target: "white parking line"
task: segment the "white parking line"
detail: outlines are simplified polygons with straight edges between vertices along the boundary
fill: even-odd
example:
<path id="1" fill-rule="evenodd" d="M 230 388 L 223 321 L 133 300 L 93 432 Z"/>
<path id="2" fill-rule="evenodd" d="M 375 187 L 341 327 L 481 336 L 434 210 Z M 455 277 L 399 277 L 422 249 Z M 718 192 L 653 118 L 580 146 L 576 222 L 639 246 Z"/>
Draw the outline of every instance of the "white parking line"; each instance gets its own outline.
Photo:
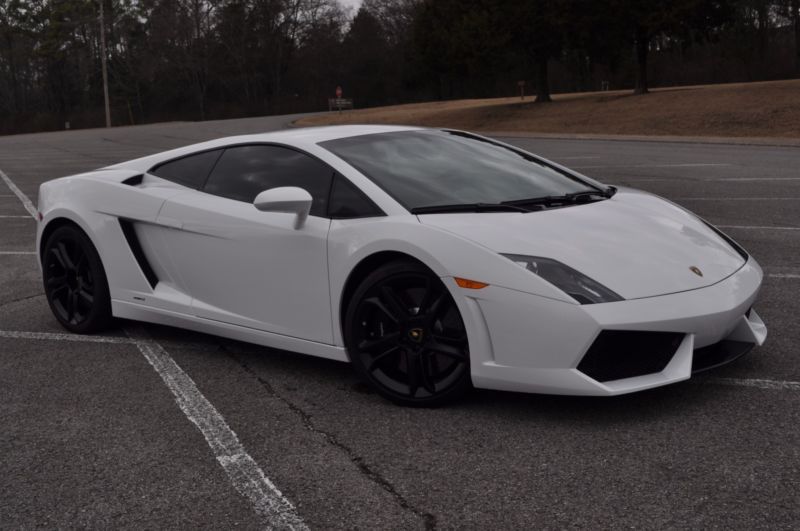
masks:
<path id="1" fill-rule="evenodd" d="M 739 181 L 743 182 L 766 181 L 795 181 L 800 180 L 800 177 L 731 177 L 729 178 L 717 178 L 712 180 L 724 182 L 735 182 Z"/>
<path id="2" fill-rule="evenodd" d="M 263 517 L 269 526 L 285 529 L 303 530 L 308 529 L 298 514 L 294 506 L 267 477 L 252 457 L 248 454 L 236 435 L 227 424 L 222 416 L 198 389 L 192 379 L 180 368 L 169 354 L 158 344 L 150 340 L 145 330 L 139 326 L 130 332 L 126 331 L 132 339 L 136 339 L 136 345 L 142 354 L 156 371 L 173 394 L 178 405 L 190 421 L 194 423 L 205 438 L 216 458 L 227 474 L 231 483 L 239 493 L 251 501 L 259 515 Z"/>
<path id="3" fill-rule="evenodd" d="M 800 201 L 800 197 L 679 197 L 671 199 L 678 201 Z"/>
<path id="4" fill-rule="evenodd" d="M 694 183 L 713 182 L 749 182 L 772 181 L 800 181 L 800 177 L 759 177 L 757 178 L 722 178 L 700 179 L 687 179 L 665 178 L 646 178 L 642 179 L 630 178 L 625 179 L 626 182 L 640 183 L 645 182 L 690 182 Z"/>
<path id="5" fill-rule="evenodd" d="M 777 390 L 787 390 L 800 391 L 800 382 L 788 381 L 781 381 L 762 379 L 749 379 L 727 378 L 710 378 L 704 382 L 714 384 L 736 386 L 753 387 L 762 389 Z"/>
<path id="6" fill-rule="evenodd" d="M 674 167 L 676 168 L 699 167 L 716 167 L 731 166 L 734 164 L 726 163 L 679 163 L 677 164 L 647 164 L 625 165 L 602 165 L 580 166 L 571 166 L 575 169 L 591 169 L 614 168 L 670 168 Z"/>
<path id="7" fill-rule="evenodd" d="M 770 278 L 785 279 L 800 279 L 800 274 L 786 274 L 775 273 L 771 274 L 767 274 L 766 276 Z"/>
<path id="8" fill-rule="evenodd" d="M 205 438 L 215 457 L 224 470 L 235 489 L 252 503 L 256 512 L 263 518 L 266 527 L 304 531 L 308 529 L 293 505 L 266 476 L 252 457 L 247 453 L 235 434 L 212 404 L 203 396 L 192 379 L 182 370 L 162 346 L 152 340 L 143 328 L 137 326 L 131 334 L 127 329 L 128 341 L 137 347 L 173 394 L 178 405 L 189 421 L 195 424 Z M 122 343 L 126 339 L 97 336 L 71 336 L 67 334 L 47 334 L 27 332 L 5 332 L 1 337 L 8 337 L 73 341 L 86 340 L 101 343 Z M 38 212 L 27 196 L 0 169 L 0 177 L 20 200 L 31 215 L 36 219 Z"/>
<path id="9" fill-rule="evenodd" d="M 62 341 L 79 342 L 100 343 L 123 344 L 136 344 L 135 340 L 125 337 L 101 336 L 97 336 L 70 334 L 17 331 L 0 330 L 0 338 L 39 340 Z"/>
<path id="10" fill-rule="evenodd" d="M 36 218 L 38 213 L 36 208 L 31 201 L 11 180 L 1 169 L 0 172 L 0 179 L 3 180 L 10 190 L 19 198 L 23 205 L 32 217 Z"/>
<path id="11" fill-rule="evenodd" d="M 32 219 L 30 215 L 0 215 L 0 219 L 4 218 L 8 218 L 27 219 Z"/>
<path id="12" fill-rule="evenodd" d="M 800 231 L 800 227 L 773 226 L 752 226 L 730 225 L 715 225 L 719 228 L 730 229 L 755 230 L 770 230 L 793 231 Z"/>
<path id="13" fill-rule="evenodd" d="M 36 253 L 37 252 L 31 251 L 0 251 L 0 255 L 35 255 Z"/>

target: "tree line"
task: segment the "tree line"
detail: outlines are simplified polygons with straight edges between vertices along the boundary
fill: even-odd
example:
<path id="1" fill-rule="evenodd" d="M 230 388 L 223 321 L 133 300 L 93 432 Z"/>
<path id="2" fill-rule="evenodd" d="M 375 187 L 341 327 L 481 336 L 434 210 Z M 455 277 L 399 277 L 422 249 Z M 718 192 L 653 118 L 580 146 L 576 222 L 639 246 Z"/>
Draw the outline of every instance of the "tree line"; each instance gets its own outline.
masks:
<path id="1" fill-rule="evenodd" d="M 517 95 L 522 81 L 538 102 L 549 102 L 551 92 L 627 89 L 645 94 L 652 85 L 661 86 L 786 78 L 800 76 L 800 0 L 364 0 L 358 11 L 348 10 L 336 0 L 0 0 L 0 134 L 74 127 L 103 125 L 102 50 L 99 18 L 102 4 L 112 121 L 116 125 L 179 119 L 193 120 L 323 110 L 338 84 L 358 107 L 453 98 Z"/>

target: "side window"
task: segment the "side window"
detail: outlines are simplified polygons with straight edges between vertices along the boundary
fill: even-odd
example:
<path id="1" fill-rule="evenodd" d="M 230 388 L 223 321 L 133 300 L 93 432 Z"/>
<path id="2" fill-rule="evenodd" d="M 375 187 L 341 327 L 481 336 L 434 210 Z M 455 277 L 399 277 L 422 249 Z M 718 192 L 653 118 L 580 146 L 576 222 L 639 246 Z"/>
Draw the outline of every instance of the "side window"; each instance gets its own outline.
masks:
<path id="1" fill-rule="evenodd" d="M 195 189 L 200 189 L 205 181 L 222 153 L 223 150 L 220 149 L 187 156 L 178 159 L 160 164 L 156 166 L 149 171 L 151 174 L 177 183 Z"/>
<path id="2" fill-rule="evenodd" d="M 333 170 L 323 163 L 303 153 L 285 147 L 262 145 L 254 145 L 228 148 L 220 158 L 206 183 L 204 192 L 246 202 L 252 202 L 259 193 L 268 189 L 285 186 L 298 186 L 308 191 L 313 199 L 310 215 L 325 217 Z"/>
<path id="3" fill-rule="evenodd" d="M 347 179 L 337 173 L 335 177 L 329 205 L 329 217 L 336 219 L 344 219 L 385 216 L 384 212 L 378 207 L 360 190 Z"/>

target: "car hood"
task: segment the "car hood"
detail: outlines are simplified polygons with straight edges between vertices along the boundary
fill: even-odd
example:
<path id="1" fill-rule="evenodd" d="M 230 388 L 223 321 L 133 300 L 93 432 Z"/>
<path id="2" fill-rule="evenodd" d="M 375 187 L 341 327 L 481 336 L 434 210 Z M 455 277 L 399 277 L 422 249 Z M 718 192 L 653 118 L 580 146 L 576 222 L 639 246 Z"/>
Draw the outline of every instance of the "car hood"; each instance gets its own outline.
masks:
<path id="1" fill-rule="evenodd" d="M 694 215 L 674 204 L 651 194 L 630 190 L 620 190 L 610 199 L 597 202 L 530 213 L 504 213 L 432 214 L 418 216 L 420 221 L 466 238 L 500 253 L 540 256 L 557 260 L 585 274 L 627 299 L 644 298 L 700 288 L 714 284 L 731 275 L 744 265 L 745 261 L 730 245 Z M 703 276 L 694 273 L 691 268 L 699 268 Z"/>

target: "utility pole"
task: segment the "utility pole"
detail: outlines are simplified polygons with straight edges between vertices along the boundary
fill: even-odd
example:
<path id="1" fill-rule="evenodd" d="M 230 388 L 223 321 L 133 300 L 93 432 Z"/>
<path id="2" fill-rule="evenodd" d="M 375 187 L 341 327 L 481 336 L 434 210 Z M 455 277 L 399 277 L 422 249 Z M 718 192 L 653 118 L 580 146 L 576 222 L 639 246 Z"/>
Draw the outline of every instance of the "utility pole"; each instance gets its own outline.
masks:
<path id="1" fill-rule="evenodd" d="M 100 7 L 99 12 L 100 38 L 102 74 L 105 112 L 105 118 L 106 128 L 111 127 L 110 108 L 108 86 L 107 63 L 107 55 L 105 35 L 104 10 L 104 0 L 99 0 Z"/>

